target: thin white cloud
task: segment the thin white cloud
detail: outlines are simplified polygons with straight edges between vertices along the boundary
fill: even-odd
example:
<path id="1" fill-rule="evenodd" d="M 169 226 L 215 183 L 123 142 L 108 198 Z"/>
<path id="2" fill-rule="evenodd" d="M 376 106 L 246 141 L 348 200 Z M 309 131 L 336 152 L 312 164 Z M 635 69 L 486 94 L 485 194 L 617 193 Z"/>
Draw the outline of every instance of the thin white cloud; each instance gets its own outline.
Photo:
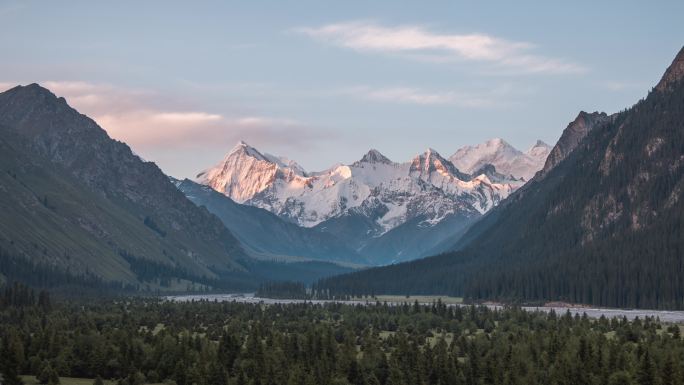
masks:
<path id="1" fill-rule="evenodd" d="M 479 33 L 467 34 L 451 34 L 435 33 L 423 27 L 409 25 L 389 27 L 370 22 L 353 21 L 326 25 L 315 28 L 308 27 L 295 29 L 295 31 L 320 41 L 364 52 L 378 52 L 407 54 L 419 59 L 440 62 L 449 62 L 458 60 L 486 62 L 522 72 L 539 73 L 578 73 L 587 70 L 582 66 L 572 62 L 531 53 L 535 47 L 532 43 L 511 41 Z"/>
<path id="2" fill-rule="evenodd" d="M 446 105 L 467 108 L 475 108 L 486 107 L 494 105 L 494 101 L 484 97 L 463 94 L 451 91 L 443 92 L 432 92 L 414 88 L 406 87 L 385 87 L 377 88 L 366 86 L 357 86 L 343 89 L 339 93 L 367 100 L 381 102 L 423 105 Z"/>
<path id="3" fill-rule="evenodd" d="M 237 114 L 225 111 L 205 111 L 192 107 L 192 103 L 166 94 L 144 89 L 137 89 L 106 84 L 77 81 L 45 81 L 39 83 L 58 96 L 63 96 L 72 107 L 94 119 L 113 138 L 129 144 L 133 150 L 144 158 L 155 161 L 162 169 L 176 176 L 190 176 L 214 162 L 241 140 L 260 146 L 275 148 L 289 147 L 291 151 L 310 150 L 328 140 L 338 140 L 337 133 L 312 127 L 294 119 L 250 114 Z M 19 82 L 0 82 L 0 92 L 16 86 Z"/>
<path id="4" fill-rule="evenodd" d="M 58 96 L 63 96 L 71 106 L 91 117 L 114 138 L 126 142 L 147 157 L 157 149 L 187 148 L 201 148 L 220 151 L 230 149 L 238 140 L 244 140 L 262 145 L 273 145 L 310 146 L 312 142 L 323 138 L 326 134 L 293 119 L 266 116 L 236 115 L 196 110 L 188 107 L 182 102 L 149 90 L 128 88 L 104 84 L 75 81 L 46 81 L 40 83 Z M 9 89 L 17 83 L 0 82 L 0 90 Z M 298 137 L 297 141 L 290 140 L 293 136 Z"/>
<path id="5" fill-rule="evenodd" d="M 152 118 L 164 124 L 174 124 L 178 123 L 185 124 L 200 124 L 221 121 L 223 117 L 217 114 L 212 114 L 204 112 L 160 112 L 152 115 Z"/>

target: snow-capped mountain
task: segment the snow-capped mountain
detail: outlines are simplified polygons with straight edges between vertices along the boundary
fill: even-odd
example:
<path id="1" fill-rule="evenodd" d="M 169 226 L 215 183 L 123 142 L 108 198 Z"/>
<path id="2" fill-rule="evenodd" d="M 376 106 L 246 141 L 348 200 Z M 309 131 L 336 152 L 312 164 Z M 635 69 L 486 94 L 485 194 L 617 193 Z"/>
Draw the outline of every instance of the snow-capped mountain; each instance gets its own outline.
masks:
<path id="1" fill-rule="evenodd" d="M 313 227 L 334 218 L 359 215 L 373 222 L 375 228 L 369 236 L 378 236 L 410 220 L 420 219 L 421 226 L 431 226 L 452 215 L 475 217 L 489 210 L 523 183 L 518 179 L 501 177 L 494 181 L 486 174 L 472 175 L 460 171 L 454 164 L 431 149 L 413 158 L 410 162 L 398 163 L 393 162 L 376 150 L 371 150 L 358 161 L 350 165 L 337 165 L 320 172 L 307 172 L 294 162 L 260 152 L 241 141 L 219 164 L 198 174 L 196 181 L 209 186 L 238 202 L 266 209 L 287 220 L 305 227 Z"/>
<path id="2" fill-rule="evenodd" d="M 211 187 L 215 190 L 231 198 L 238 203 L 243 203 L 271 186 L 277 181 L 283 181 L 287 184 L 306 184 L 307 178 L 303 168 L 294 162 L 284 158 L 261 153 L 241 140 L 225 157 L 217 166 L 204 171 L 197 175 L 197 182 Z"/>
<path id="3" fill-rule="evenodd" d="M 530 180 L 534 175 L 538 171 L 542 168 L 552 147 L 540 140 L 539 140 L 529 149 L 525 152 L 518 150 L 500 138 L 495 138 L 486 142 L 473 146 L 465 146 L 461 148 L 448 159 L 460 170 L 467 173 L 473 173 L 480 169 L 487 164 L 493 165 L 498 173 L 518 179 L 522 178 L 526 181 Z"/>

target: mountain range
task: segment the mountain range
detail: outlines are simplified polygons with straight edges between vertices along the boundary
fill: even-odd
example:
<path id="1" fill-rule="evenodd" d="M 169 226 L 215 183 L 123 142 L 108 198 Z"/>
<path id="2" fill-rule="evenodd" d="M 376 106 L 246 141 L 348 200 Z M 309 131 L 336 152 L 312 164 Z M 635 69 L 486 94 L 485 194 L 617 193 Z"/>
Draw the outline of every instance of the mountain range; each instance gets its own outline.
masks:
<path id="1" fill-rule="evenodd" d="M 684 130 L 684 48 L 682 48 L 655 88 L 632 107 L 612 115 L 582 112 L 568 125 L 541 170 L 527 183 L 467 230 L 453 251 L 416 261 L 330 278 L 319 283 L 317 288 L 326 293 L 362 294 L 385 293 L 417 294 L 422 293 L 460 295 L 472 300 L 539 301 L 555 300 L 614 307 L 684 308 L 684 262 Z"/>
<path id="2" fill-rule="evenodd" d="M 238 143 L 217 165 L 199 173 L 195 182 L 205 185 L 239 203 L 264 209 L 291 223 L 332 235 L 372 264 L 377 265 L 418 258 L 440 250 L 440 245 L 447 240 L 452 241 L 469 225 L 525 183 L 525 178 L 541 169 L 551 147 L 540 141 L 524 154 L 501 139 L 493 139 L 481 145 L 461 148 L 448 160 L 431 148 L 407 162 L 399 163 L 393 162 L 376 150 L 370 150 L 359 160 L 349 165 L 338 164 L 324 171 L 308 172 L 294 161 L 264 153 L 243 142 Z M 221 211 L 195 197 L 194 201 L 221 217 Z M 467 166 L 468 172 L 463 172 L 455 166 L 454 161 Z"/>

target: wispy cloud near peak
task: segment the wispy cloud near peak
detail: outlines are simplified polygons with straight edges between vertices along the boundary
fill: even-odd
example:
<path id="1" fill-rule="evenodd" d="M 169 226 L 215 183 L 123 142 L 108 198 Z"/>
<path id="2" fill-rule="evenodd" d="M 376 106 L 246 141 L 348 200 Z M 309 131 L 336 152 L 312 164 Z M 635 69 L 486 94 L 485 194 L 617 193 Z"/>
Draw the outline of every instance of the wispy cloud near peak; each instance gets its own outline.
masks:
<path id="1" fill-rule="evenodd" d="M 355 86 L 340 90 L 340 94 L 347 95 L 370 101 L 431 106 L 445 105 L 466 108 L 475 108 L 488 107 L 494 104 L 492 100 L 487 98 L 450 91 L 428 91 L 420 89 L 408 87 L 383 87 L 377 88 L 366 86 Z"/>
<path id="2" fill-rule="evenodd" d="M 65 97 L 70 105 L 91 117 L 115 139 L 124 141 L 145 158 L 156 161 L 163 168 L 182 170 L 175 175 L 190 175 L 208 164 L 204 157 L 213 154 L 216 159 L 241 139 L 260 145 L 285 146 L 297 150 L 311 147 L 321 140 L 327 139 L 331 135 L 302 122 L 288 118 L 253 115 L 238 115 L 227 112 L 209 112 L 191 108 L 183 102 L 151 90 L 130 88 L 106 84 L 77 81 L 45 81 L 41 83 L 57 95 Z M 179 167 L 177 157 L 180 152 L 193 155 Z M 18 82 L 0 82 L 0 92 L 13 87 Z M 196 154 L 201 150 L 202 156 Z"/>
<path id="3" fill-rule="evenodd" d="M 353 21 L 326 25 L 319 27 L 304 27 L 295 29 L 295 31 L 320 41 L 360 51 L 370 52 L 400 53 L 417 55 L 421 58 L 438 62 L 446 62 L 458 60 L 486 62 L 523 72 L 538 73 L 578 73 L 587 70 L 582 66 L 576 63 L 531 53 L 535 47 L 532 43 L 511 41 L 480 33 L 464 34 L 449 34 L 433 32 L 421 26 L 409 25 L 390 27 L 367 21 Z"/>

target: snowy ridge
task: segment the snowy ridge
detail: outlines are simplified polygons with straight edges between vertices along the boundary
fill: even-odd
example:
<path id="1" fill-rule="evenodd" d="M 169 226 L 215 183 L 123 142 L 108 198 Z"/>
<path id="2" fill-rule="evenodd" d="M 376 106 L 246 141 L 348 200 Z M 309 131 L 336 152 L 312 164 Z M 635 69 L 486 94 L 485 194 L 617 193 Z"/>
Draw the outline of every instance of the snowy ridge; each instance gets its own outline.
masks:
<path id="1" fill-rule="evenodd" d="M 198 174 L 196 182 L 209 186 L 238 202 L 266 209 L 287 220 L 305 227 L 312 227 L 333 218 L 354 214 L 360 214 L 376 223 L 380 229 L 374 236 L 378 236 L 409 220 L 419 218 L 425 226 L 431 226 L 454 214 L 477 216 L 486 212 L 523 184 L 522 180 L 493 172 L 474 175 L 462 172 L 450 161 L 431 148 L 416 156 L 410 162 L 400 163 L 393 162 L 376 150 L 371 150 L 359 160 L 350 165 L 336 165 L 324 171 L 308 173 L 296 163 L 287 159 L 264 154 L 243 142 L 239 142 L 218 165 Z M 471 152 L 469 161 L 478 163 Z"/>
<path id="2" fill-rule="evenodd" d="M 473 146 L 466 146 L 461 148 L 448 159 L 460 170 L 467 173 L 472 173 L 481 168 L 487 164 L 493 165 L 499 173 L 519 179 L 522 178 L 526 181 L 530 180 L 538 170 L 542 168 L 552 147 L 540 140 L 528 150 L 524 152 L 519 151 L 502 139 L 498 138 L 494 138 L 486 142 Z"/>
<path id="3" fill-rule="evenodd" d="M 282 158 L 269 155 L 264 155 L 254 148 L 241 141 L 234 147 L 218 165 L 198 174 L 196 178 L 197 182 L 206 185 L 223 194 L 230 197 L 238 203 L 243 203 L 257 194 L 265 190 L 277 180 L 284 179 L 294 184 L 305 184 L 307 179 L 302 168 L 295 163 Z"/>

